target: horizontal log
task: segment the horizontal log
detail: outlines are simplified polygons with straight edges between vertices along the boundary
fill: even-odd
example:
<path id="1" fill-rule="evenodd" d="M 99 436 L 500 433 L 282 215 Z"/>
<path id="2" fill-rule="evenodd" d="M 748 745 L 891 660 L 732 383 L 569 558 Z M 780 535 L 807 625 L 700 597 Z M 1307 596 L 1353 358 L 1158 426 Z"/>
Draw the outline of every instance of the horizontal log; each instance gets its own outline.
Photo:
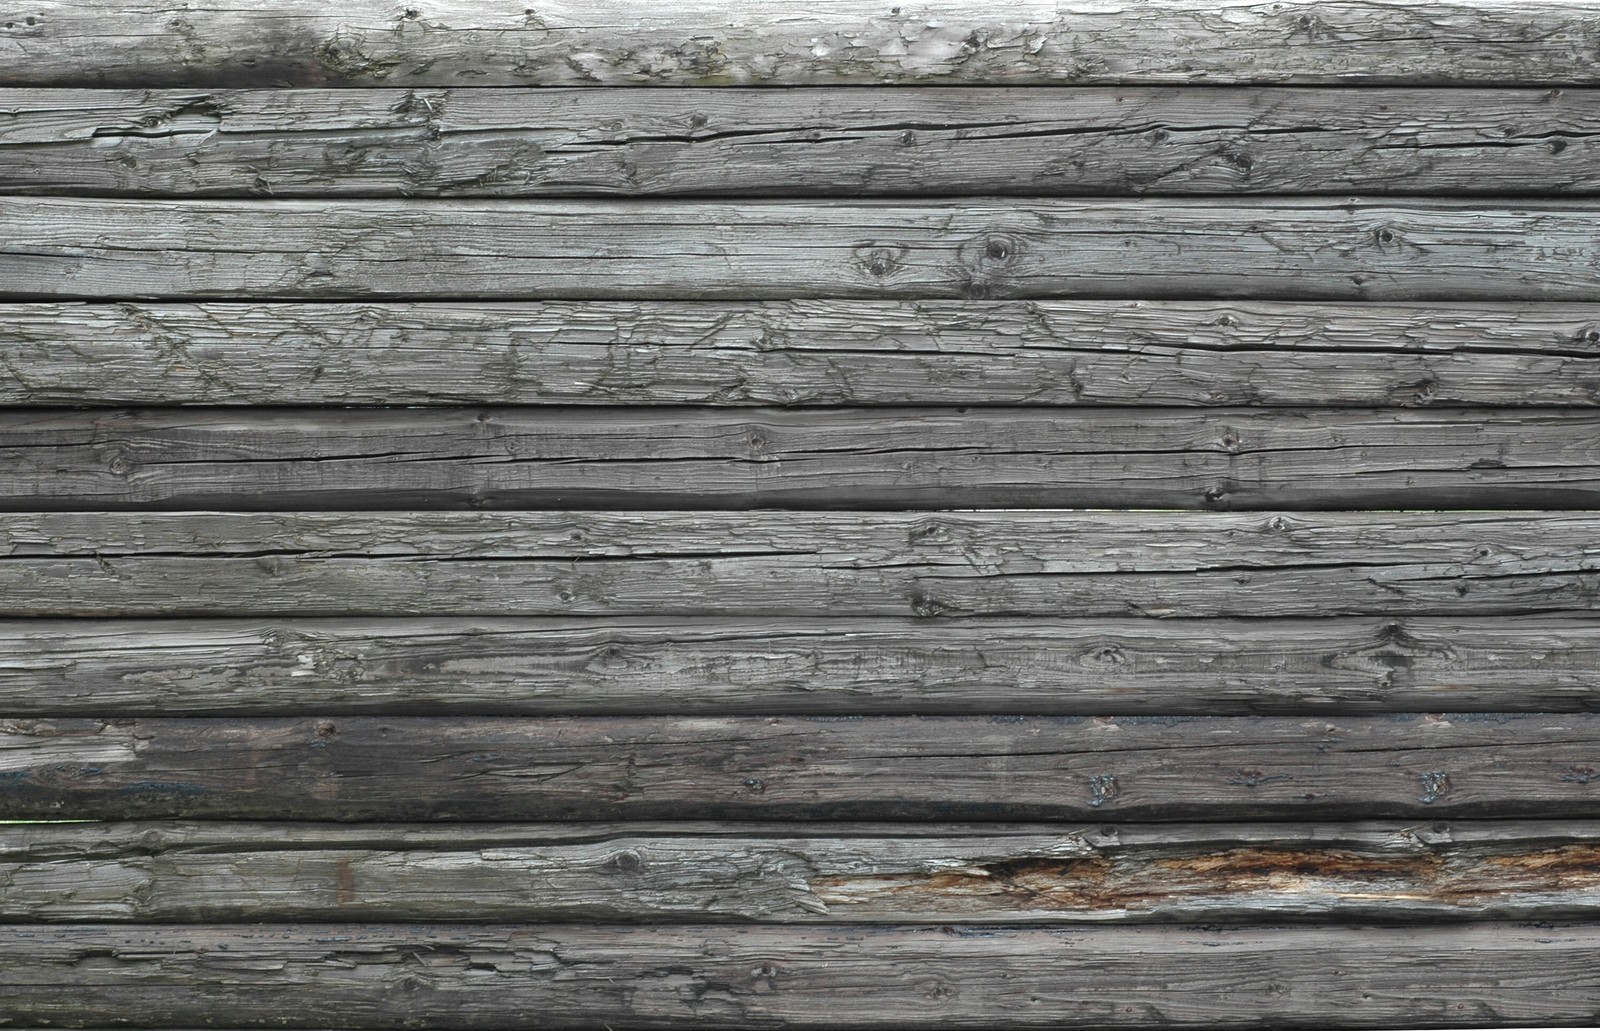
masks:
<path id="1" fill-rule="evenodd" d="M 1600 201 L 1524 201 L 1492 208 L 1480 201 L 1166 200 L 722 201 L 146 200 L 0 196 L 0 300 L 125 298 L 446 299 L 775 299 L 821 297 L 939 298 L 1046 297 L 1468 301 L 1600 299 Z"/>
<path id="2" fill-rule="evenodd" d="M 698 618 L 638 620 L 412 618 L 380 620 L 0 621 L 0 711 L 12 716 L 299 715 L 309 707 L 327 715 L 930 714 L 1274 714 L 1452 710 L 1553 712 L 1600 711 L 1600 625 L 1584 617 L 1498 616 L 1480 618 L 1172 620 L 1154 626 L 1144 619 L 947 622 L 904 620 Z"/>
<path id="3" fill-rule="evenodd" d="M 1336 920 L 1591 919 L 1600 913 L 1600 825 L 1573 821 L 1399 824 L 1217 824 L 978 827 L 910 826 L 889 836 L 871 825 L 616 825 L 363 826 L 229 823 L 211 825 L 109 824 L 0 827 L 0 921 L 274 922 L 308 920 L 522 922 L 630 922 L 676 920 L 781 923 L 866 923 L 1287 922 Z"/>
<path id="4" fill-rule="evenodd" d="M 519 89 L 222 91 L 11 90 L 0 95 L 0 191 L 33 194 L 226 197 L 700 195 L 1128 195 L 1270 193 L 1445 195 L 1585 195 L 1600 192 L 1600 91 L 1235 88 L 1032 88 L 902 89 L 836 88 L 791 90 Z"/>
<path id="5" fill-rule="evenodd" d="M 583 404 L 830 405 L 1431 405 L 1592 406 L 1600 402 L 1600 310 L 1590 305 L 1465 303 L 1448 305 L 1070 301 L 818 301 L 731 304 L 670 302 L 306 304 L 259 303 L 139 304 L 34 303 L 0 307 L 0 405 L 413 405 L 579 403 Z"/>
<path id="6" fill-rule="evenodd" d="M 1255 409 L 862 409 L 600 408 L 591 406 L 493 409 L 234 409 L 0 410 L 0 510 L 192 509 L 341 510 L 511 508 L 787 508 L 1114 507 L 1258 510 L 1401 508 L 1579 508 L 1600 505 L 1600 413 L 1586 409 L 1273 410 Z"/>
<path id="7" fill-rule="evenodd" d="M 0 22 L 0 84 L 119 86 L 433 85 L 522 86 L 636 84 L 682 86 L 914 83 L 1017 84 L 1150 82 L 1577 83 L 1600 81 L 1592 57 L 1600 45 L 1600 28 L 1586 10 L 1560 0 L 1294 0 L 1270 5 L 1248 0 L 1175 0 L 1132 7 L 1084 0 L 965 0 L 886 6 L 861 0 L 832 0 L 759 6 L 614 0 L 600 13 L 578 0 L 542 0 L 536 5 L 485 5 L 467 0 L 421 0 L 403 8 L 376 0 L 350 0 L 335 7 L 307 0 L 280 0 L 269 7 L 217 4 L 176 9 L 158 0 L 34 0 Z"/>
<path id="8" fill-rule="evenodd" d="M 729 616 L 1158 616 L 1503 615 L 1600 608 L 1600 515 L 1552 512 L 1247 514 L 1134 512 L 751 512 L 720 515 L 706 512 L 462 513 L 9 513 L 0 518 L 0 613 L 10 616 L 699 615 Z"/>
<path id="9" fill-rule="evenodd" d="M 0 721 L 0 819 L 228 818 L 341 820 L 776 819 L 940 820 L 1117 818 L 1129 820 L 1600 817 L 1600 714 L 1469 714 L 1427 715 L 1292 717 L 895 717 L 195 718 L 15 720 Z"/>
<path id="10" fill-rule="evenodd" d="M 7 1010 L 14 1021 L 80 1027 L 135 1019 L 143 1027 L 215 1026 L 355 1029 L 658 1028 L 997 1028 L 1216 1027 L 1276 1029 L 1416 1027 L 1475 1028 L 1587 1024 L 1600 1000 L 1593 960 L 1600 933 L 1593 925 L 1277 928 L 728 927 L 724 926 L 615 927 L 314 924 L 204 927 L 67 925 L 14 931 L 0 939 L 0 965 L 8 972 Z"/>

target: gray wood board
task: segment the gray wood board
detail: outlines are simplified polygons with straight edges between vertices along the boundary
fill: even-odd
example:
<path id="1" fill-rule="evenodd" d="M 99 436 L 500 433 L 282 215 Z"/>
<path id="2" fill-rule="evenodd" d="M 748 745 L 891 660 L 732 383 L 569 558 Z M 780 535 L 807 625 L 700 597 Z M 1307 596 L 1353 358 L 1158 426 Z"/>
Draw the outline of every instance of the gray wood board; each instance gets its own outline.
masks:
<path id="1" fill-rule="evenodd" d="M 329 715 L 924 714 L 1273 714 L 1451 710 L 1559 712 L 1600 711 L 1600 625 L 1593 618 L 1541 616 L 1200 620 L 1097 619 L 922 621 L 890 617 L 862 621 L 843 616 L 802 619 L 702 618 L 652 619 L 497 618 L 0 621 L 0 711 L 12 716 L 298 715 L 309 709 Z"/>
<path id="2" fill-rule="evenodd" d="M 64 925 L 20 929 L 0 938 L 0 964 L 8 973 L 6 1008 L 13 1022 L 77 1027 L 125 1021 L 131 1013 L 145 1027 L 213 1026 L 358 1029 L 711 1028 L 1051 1028 L 1161 1027 L 1293 1029 L 1418 1027 L 1477 1028 L 1589 1024 L 1600 1002 L 1600 978 L 1593 961 L 1600 935 L 1593 925 L 1257 928 L 1091 927 L 1086 928 L 669 926 L 665 927 L 315 924 L 205 927 Z"/>
<path id="3" fill-rule="evenodd" d="M 648 405 L 1095 405 L 1424 406 L 1431 405 L 1590 406 L 1600 403 L 1600 306 L 1546 302 L 1425 304 L 1123 301 L 798 301 L 780 302 L 323 303 L 217 302 L 168 304 L 55 302 L 0 305 L 0 405 L 416 405 L 564 403 Z"/>
<path id="4" fill-rule="evenodd" d="M 1121 818 L 1130 820 L 1600 817 L 1600 714 L 1448 714 L 1288 717 L 447 717 L 12 719 L 0 722 L 0 819 L 157 818 L 367 820 L 722 819 L 980 820 Z"/>
<path id="5" fill-rule="evenodd" d="M 1252 0 L 1166 0 L 1134 7 L 1086 0 L 961 0 L 891 5 L 854 0 L 751 5 L 615 0 L 600 9 L 577 0 L 487 5 L 477 0 L 423 0 L 404 7 L 376 0 L 348 0 L 335 6 L 309 0 L 175 8 L 161 0 L 35 0 L 0 21 L 0 83 L 13 85 L 154 86 L 283 85 L 643 85 L 682 86 L 917 83 L 1018 84 L 1151 82 L 1476 83 L 1580 83 L 1600 81 L 1593 58 L 1600 45 L 1600 21 L 1589 8 L 1558 0 L 1334 0 L 1263 3 Z"/>
<path id="6" fill-rule="evenodd" d="M 779 508 L 1117 507 L 1190 509 L 1583 508 L 1600 504 L 1600 415 L 1592 409 L 1420 409 L 968 408 L 606 408 L 586 406 L 432 409 L 175 408 L 98 410 L 0 410 L 0 510 L 213 509 L 240 510 L 542 508 L 748 509 Z"/>
<path id="7" fill-rule="evenodd" d="M 228 821 L 209 825 L 148 823 L 0 827 L 0 922 L 227 922 L 316 921 L 579 922 L 713 921 L 777 923 L 951 923 L 1416 921 L 1592 918 L 1600 913 L 1600 825 L 1583 821 L 1389 824 L 1122 824 L 1086 826 L 908 825 L 889 834 L 871 825 L 728 824 L 494 825 L 481 826 L 265 824 Z"/>
<path id="8" fill-rule="evenodd" d="M 288 299 L 780 299 L 830 296 L 896 298 L 1066 297 L 1343 300 L 1600 301 L 1600 201 L 1531 201 L 1492 206 L 1472 200 L 1336 201 L 1321 199 L 1088 200 L 950 199 L 921 201 L 457 200 L 154 200 L 0 196 L 0 300 L 278 297 Z"/>
<path id="9" fill-rule="evenodd" d="M 0 90 L 0 191 L 33 194 L 223 197 L 701 195 L 1125 195 L 1271 193 L 1443 195 L 1591 195 L 1600 190 L 1600 90 L 1208 88 L 817 89 L 771 90 L 547 89 L 182 91 Z"/>
<path id="10" fill-rule="evenodd" d="M 1282 514 L 1124 512 L 751 512 L 339 513 L 9 513 L 0 518 L 0 612 L 8 616 L 669 615 L 760 616 L 1161 616 L 1500 615 L 1600 608 L 1600 516 L 1582 513 L 1423 512 Z"/>

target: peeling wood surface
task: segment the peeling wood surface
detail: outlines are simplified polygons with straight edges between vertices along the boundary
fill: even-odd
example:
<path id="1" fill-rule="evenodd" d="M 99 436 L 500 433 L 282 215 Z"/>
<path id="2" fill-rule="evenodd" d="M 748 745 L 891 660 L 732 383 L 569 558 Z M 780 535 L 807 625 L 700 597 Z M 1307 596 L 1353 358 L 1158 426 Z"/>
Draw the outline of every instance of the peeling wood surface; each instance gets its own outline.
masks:
<path id="1" fill-rule="evenodd" d="M 856 0 L 829 0 L 744 7 L 690 0 L 668 4 L 621 0 L 601 9 L 573 0 L 485 4 L 468 0 L 420 0 L 404 8 L 375 0 L 349 0 L 335 8 L 308 0 L 176 8 L 159 0 L 38 0 L 9 12 L 0 27 L 0 85 L 151 86 L 491 86 L 738 85 L 1162 83 L 1589 83 L 1600 81 L 1592 56 L 1600 46 L 1600 20 L 1590 8 L 1560 0 L 1307 0 L 1166 0 L 1134 6 L 1094 0 L 951 0 L 884 5 Z"/>
<path id="2" fill-rule="evenodd" d="M 962 714 L 1293 714 L 1439 710 L 1559 712 L 1600 711 L 1600 624 L 1577 615 L 1539 616 L 1201 620 L 1090 619 L 938 621 L 892 618 L 467 619 L 463 618 L 86 621 L 0 620 L 0 711 L 12 716 L 298 715 L 310 708 L 327 715 Z"/>
<path id="3" fill-rule="evenodd" d="M 1030 409 L 746 409 L 545 407 L 447 410 L 164 409 L 0 412 L 0 510 L 94 510 L 116 508 L 267 510 L 498 508 L 799 508 L 1104 507 L 1222 509 L 1501 508 L 1583 508 L 1600 501 L 1600 417 L 1591 410 L 1432 410 L 1080 409 L 1067 413 Z"/>
<path id="4" fill-rule="evenodd" d="M 271 298 L 290 299 L 695 299 L 1060 297 L 1349 300 L 1596 301 L 1600 293 L 1600 202 L 1533 200 L 1495 207 L 1467 200 L 1335 201 L 1313 198 L 1257 200 L 1138 200 L 662 201 L 150 200 L 0 197 L 0 300 Z"/>
<path id="5" fill-rule="evenodd" d="M 777 923 L 948 923 L 1198 922 L 1507 919 L 1572 920 L 1600 915 L 1600 828 L 1591 822 L 1435 823 L 1418 824 L 1177 824 L 1173 825 L 897 827 L 894 837 L 841 825 L 740 824 L 396 826 L 289 824 L 125 824 L 0 828 L 0 921 L 262 922 L 312 920 L 495 922 L 625 922 L 675 920 Z"/>
<path id="6" fill-rule="evenodd" d="M 0 611 L 9 616 L 669 615 L 748 616 L 1158 616 L 1504 615 L 1600 608 L 1600 517 L 1582 513 L 1383 513 L 1263 514 L 1116 512 L 791 513 L 760 511 L 721 515 L 706 512 L 442 513 L 10 513 L 0 520 Z"/>
<path id="7" fill-rule="evenodd" d="M 835 88 L 786 90 L 547 89 L 179 91 L 15 90 L 0 92 L 0 191 L 31 194 L 257 197 L 682 195 L 751 196 L 1238 194 L 1591 195 L 1600 191 L 1600 91 L 1535 89 L 1031 88 L 903 89 Z"/>
<path id="8" fill-rule="evenodd" d="M 168 1026 L 232 1024 L 249 1027 L 483 1029 L 562 1027 L 857 1028 L 1129 1027 L 1372 1028 L 1407 1026 L 1462 1028 L 1585 1024 L 1600 1004 L 1600 979 L 1591 963 L 1600 935 L 1592 925 L 1288 928 L 1101 927 L 1069 929 L 672 926 L 653 928 L 536 925 L 514 928 L 322 924 L 305 926 L 203 927 L 73 925 L 35 928 L 0 939 L 0 962 L 9 974 L 7 1007 L 14 1020 L 77 1026 L 110 1023 L 137 1012 L 141 1023 Z"/>
<path id="9" fill-rule="evenodd" d="M 1321 717 L 851 717 L 239 718 L 7 720 L 0 724 L 0 819 L 211 818 L 360 820 L 723 819 L 1251 819 L 1593 817 L 1600 812 L 1600 714 L 1453 714 Z"/>
<path id="10" fill-rule="evenodd" d="M 1435 406 L 1445 405 L 1592 406 L 1600 403 L 1600 305 L 1554 303 L 1328 304 L 1126 301 L 799 301 L 781 302 L 623 302 L 312 304 L 237 301 L 188 304 L 35 303 L 0 306 L 0 402 L 9 405 L 418 405 L 571 403 L 597 405 L 1078 405 Z"/>

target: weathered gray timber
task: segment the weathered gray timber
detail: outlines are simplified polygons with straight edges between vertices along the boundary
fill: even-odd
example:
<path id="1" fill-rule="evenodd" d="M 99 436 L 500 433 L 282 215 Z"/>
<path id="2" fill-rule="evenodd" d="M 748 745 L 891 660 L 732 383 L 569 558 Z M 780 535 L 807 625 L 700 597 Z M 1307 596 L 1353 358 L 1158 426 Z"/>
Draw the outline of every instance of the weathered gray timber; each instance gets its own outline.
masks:
<path id="1" fill-rule="evenodd" d="M 0 21 L 0 83 L 18 85 L 160 86 L 393 85 L 643 85 L 686 86 L 908 83 L 1015 84 L 1159 82 L 1466 83 L 1580 83 L 1600 81 L 1593 58 L 1600 45 L 1600 21 L 1588 7 L 1560 0 L 1285 0 L 1162 0 L 1133 6 L 1089 0 L 960 0 L 887 6 L 862 0 L 828 0 L 760 5 L 613 0 L 601 8 L 576 0 L 484 4 L 479 0 L 421 0 L 403 8 L 376 0 L 349 0 L 333 6 L 311 0 L 175 8 L 159 0 L 35 0 Z"/>
<path id="2" fill-rule="evenodd" d="M 0 939 L 0 967 L 8 972 L 6 1008 L 14 1021 L 79 1027 L 137 1017 L 142 1025 L 365 1029 L 706 1028 L 996 1028 L 1215 1027 L 1276 1029 L 1584 1025 L 1600 1006 L 1600 977 L 1593 962 L 1600 934 L 1594 925 L 1263 928 L 742 927 L 690 925 L 664 927 L 313 924 L 209 927 L 65 925 L 20 929 Z"/>
<path id="3" fill-rule="evenodd" d="M 0 307 L 0 403 L 8 405 L 316 405 L 583 404 L 838 405 L 1338 405 L 1411 406 L 1473 404 L 1592 406 L 1600 402 L 1600 306 L 1563 304 L 1309 304 L 1145 301 L 801 301 L 742 303 L 621 302 L 314 304 L 238 302 L 143 304 L 33 303 Z"/>
<path id="4" fill-rule="evenodd" d="M 0 518 L 0 610 L 7 616 L 690 615 L 745 616 L 1163 616 L 1502 615 L 1600 608 L 1600 514 L 1499 512 L 1258 514 L 1129 512 L 837 512 L 251 513 L 122 513 L 9 513 Z"/>
<path id="5" fill-rule="evenodd" d="M 492 922 L 681 920 L 780 923 L 1008 923 L 1518 919 L 1567 920 L 1600 916 L 1600 824 L 1579 821 L 1361 824 L 1128 824 L 1104 826 L 906 825 L 888 837 L 871 825 L 723 824 L 376 825 L 139 823 L 0 827 L 0 921 L 251 922 L 313 920 Z"/>
<path id="6" fill-rule="evenodd" d="M 0 191 L 31 194 L 276 197 L 310 196 L 847 195 L 1361 193 L 1423 195 L 1585 195 L 1600 192 L 1600 90 L 1518 90 L 1093 88 L 716 90 L 554 89 L 199 91 L 16 90 L 0 92 Z"/>
<path id="7" fill-rule="evenodd" d="M 1578 616 L 1499 616 L 1478 618 L 1171 620 L 1157 626 L 1140 619 L 947 622 L 833 619 L 305 619 L 153 621 L 0 621 L 0 711 L 10 716 L 296 715 L 311 709 L 323 714 L 540 715 L 712 714 L 1292 714 L 1438 710 L 1562 712 L 1600 711 L 1600 623 Z"/>
<path id="8" fill-rule="evenodd" d="M 116 508 L 269 510 L 499 508 L 785 508 L 1112 507 L 1261 510 L 1395 508 L 1582 508 L 1600 503 L 1600 413 L 1585 409 L 1264 409 L 1080 408 L 1065 412 L 1031 408 L 766 409 L 559 407 L 490 409 L 235 409 L 0 410 L 0 510 L 92 510 Z"/>
<path id="9" fill-rule="evenodd" d="M 779 299 L 829 296 L 898 298 L 1065 297 L 1348 300 L 1600 300 L 1600 200 L 1524 201 L 1493 207 L 1467 200 L 1347 201 L 1308 198 L 1243 201 L 950 199 L 921 201 L 237 200 L 170 201 L 0 196 L 0 299 L 248 298 L 319 299 Z"/>
<path id="10" fill-rule="evenodd" d="M 1383 817 L 1600 817 L 1600 714 L 1452 714 L 1293 717 L 433 717 L 57 719 L 0 721 L 0 819 L 224 818 L 344 820 L 751 819 L 961 820 L 966 819 L 1337 819 Z"/>

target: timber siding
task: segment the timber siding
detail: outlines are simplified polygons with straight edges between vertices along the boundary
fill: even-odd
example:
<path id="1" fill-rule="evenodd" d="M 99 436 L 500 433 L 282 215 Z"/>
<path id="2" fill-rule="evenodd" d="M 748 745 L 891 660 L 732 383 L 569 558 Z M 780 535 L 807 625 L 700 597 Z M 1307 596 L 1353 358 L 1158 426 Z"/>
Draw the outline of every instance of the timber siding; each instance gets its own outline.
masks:
<path id="1" fill-rule="evenodd" d="M 461 1031 L 1452 1028 L 1600 1026 L 1600 12 L 1558 0 L 988 0 L 701 3 L 31 0 L 0 15 L 0 1026 Z"/>

